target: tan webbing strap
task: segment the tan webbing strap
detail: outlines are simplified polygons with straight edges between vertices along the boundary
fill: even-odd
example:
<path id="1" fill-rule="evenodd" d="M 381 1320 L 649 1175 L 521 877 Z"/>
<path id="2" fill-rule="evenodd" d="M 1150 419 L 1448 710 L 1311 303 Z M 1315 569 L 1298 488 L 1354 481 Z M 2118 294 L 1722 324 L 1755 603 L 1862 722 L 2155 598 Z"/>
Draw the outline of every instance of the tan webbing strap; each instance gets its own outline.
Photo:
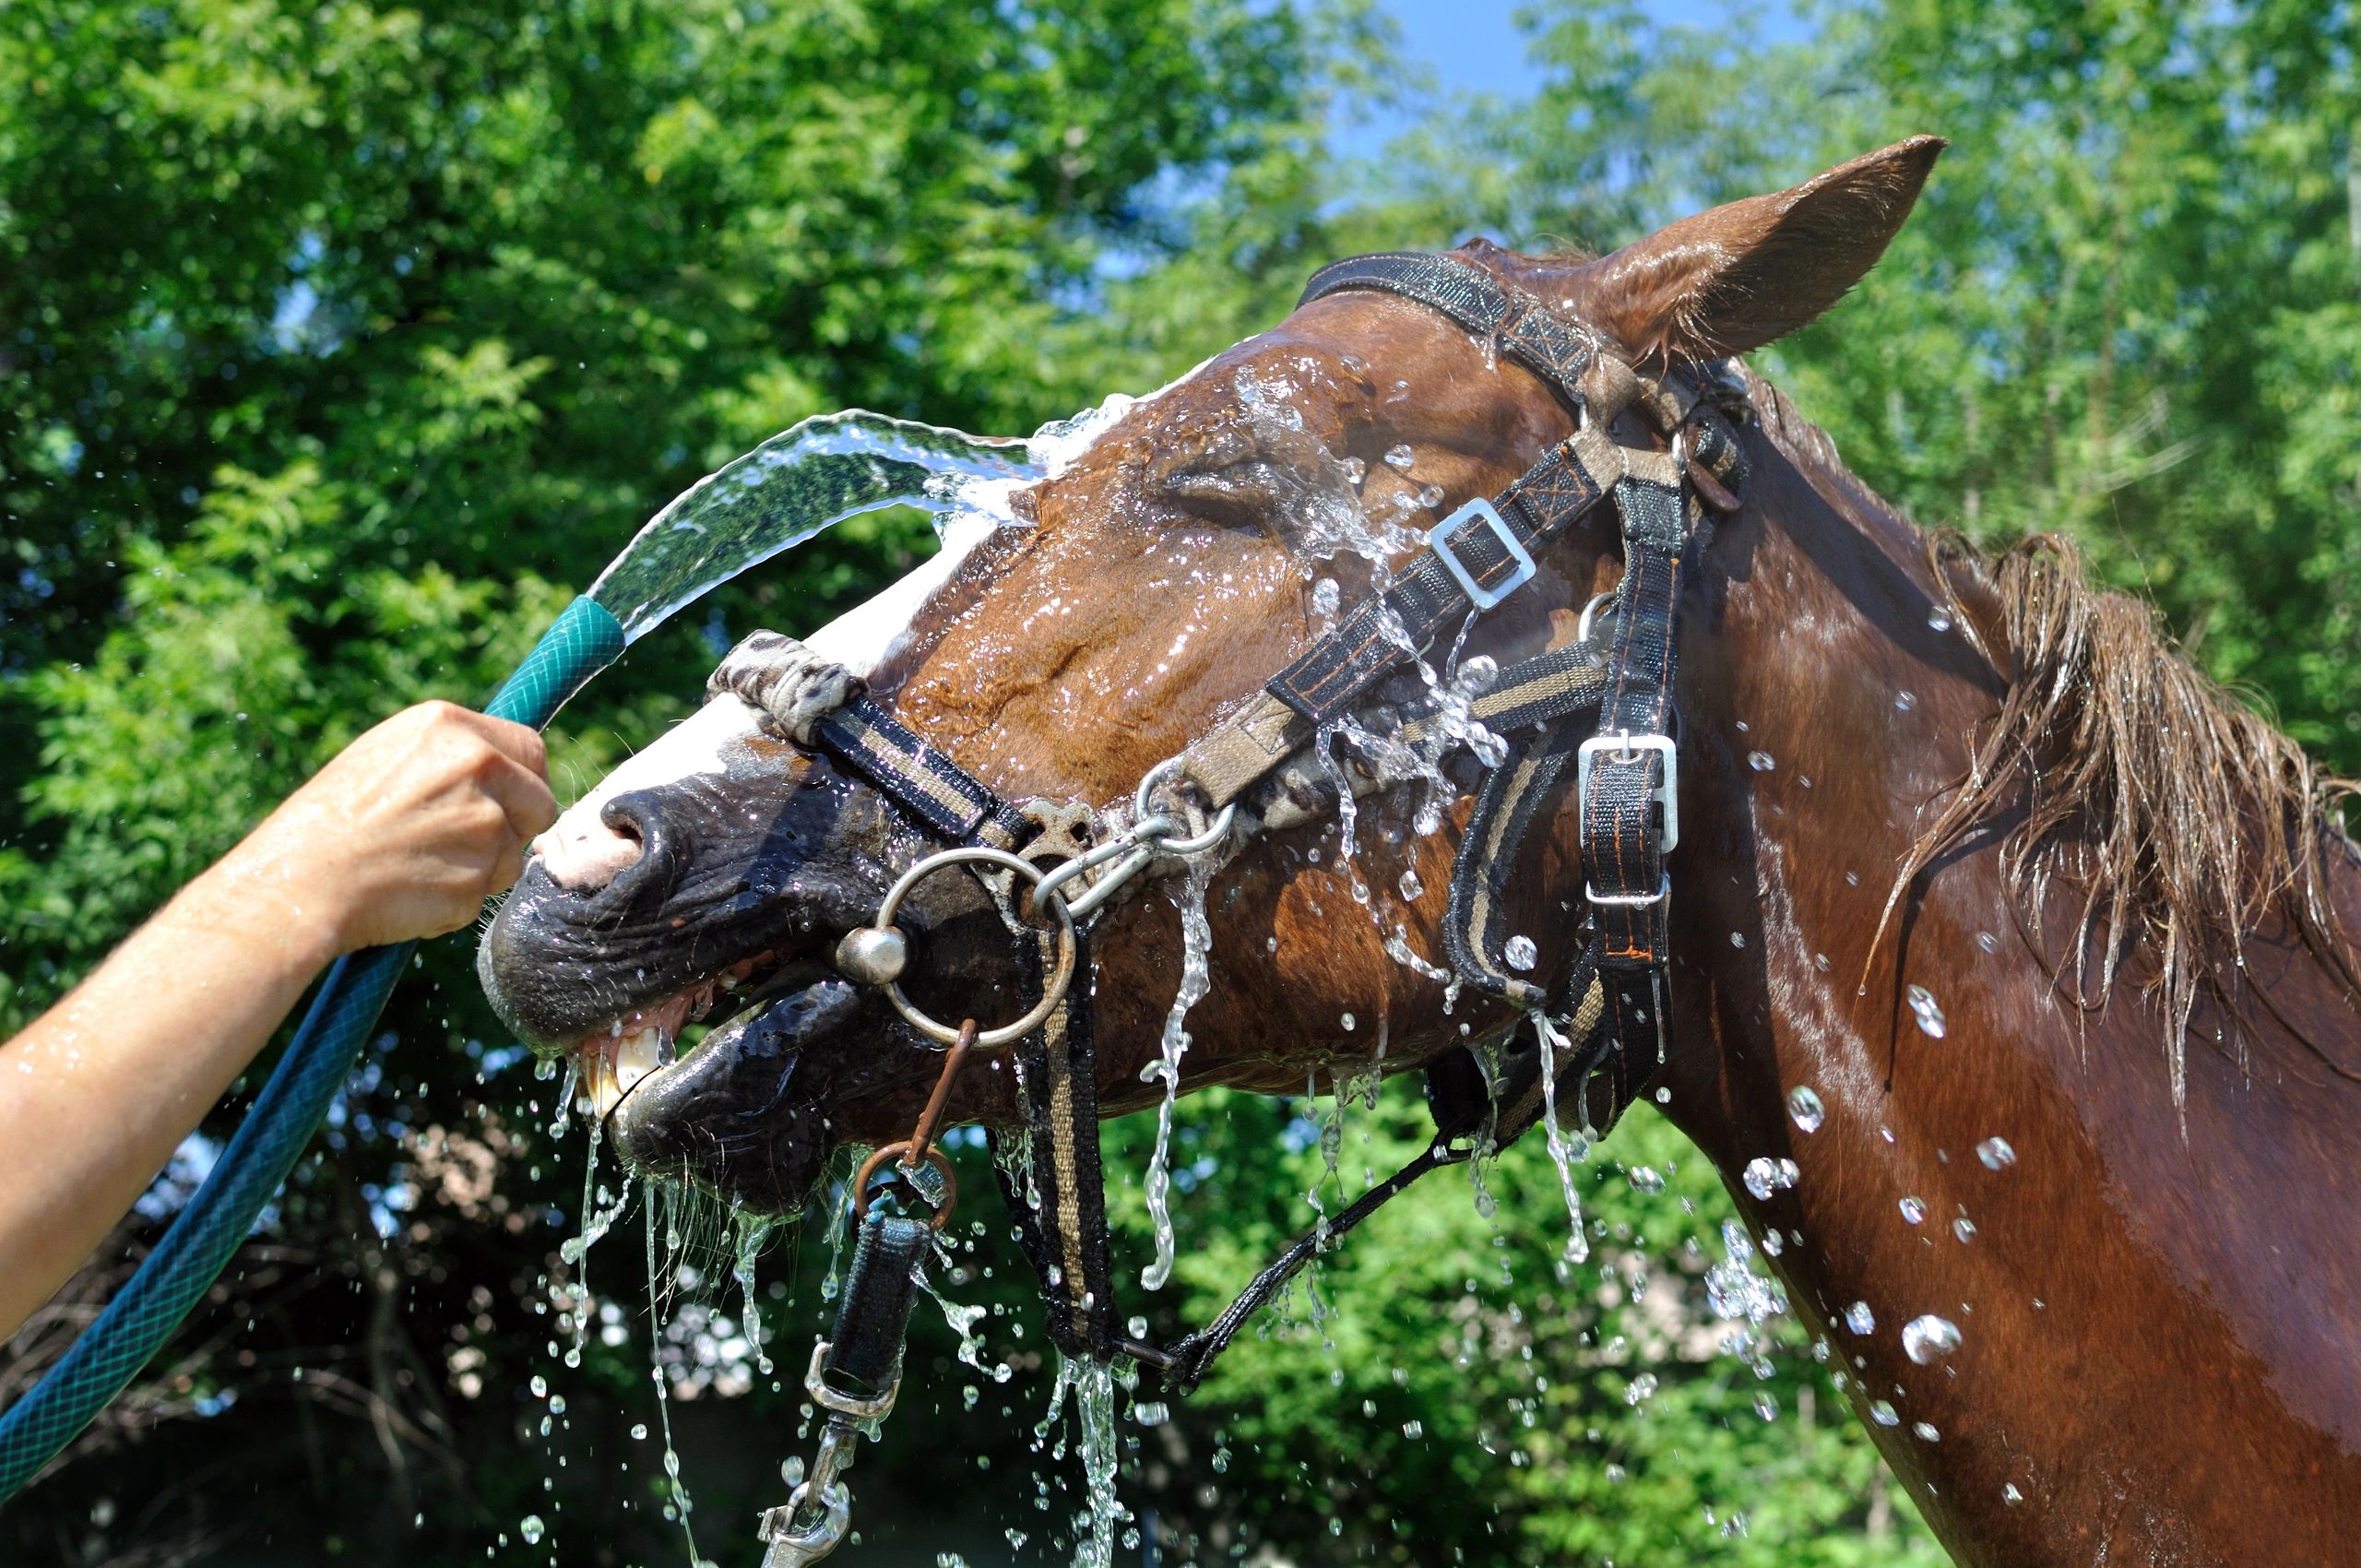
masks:
<path id="1" fill-rule="evenodd" d="M 1313 727 L 1285 702 L 1266 691 L 1258 691 L 1239 711 L 1189 748 L 1182 765 L 1182 777 L 1203 792 L 1209 809 L 1216 811 L 1235 801 L 1312 738 Z"/>

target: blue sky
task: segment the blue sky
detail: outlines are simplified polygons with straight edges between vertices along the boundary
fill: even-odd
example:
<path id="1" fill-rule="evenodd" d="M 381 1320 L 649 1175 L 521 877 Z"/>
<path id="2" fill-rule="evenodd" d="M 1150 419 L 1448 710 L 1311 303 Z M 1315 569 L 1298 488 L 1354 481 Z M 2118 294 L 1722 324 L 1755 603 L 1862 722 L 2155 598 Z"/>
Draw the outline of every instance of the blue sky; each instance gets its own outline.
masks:
<path id="1" fill-rule="evenodd" d="M 1401 26 L 1405 56 L 1430 68 L 1444 90 L 1493 92 L 1511 98 L 1525 95 L 1538 83 L 1539 74 L 1525 60 L 1525 42 L 1512 19 L 1523 0 L 1380 0 Z M 1726 18 L 1731 7 L 1722 0 L 1642 0 L 1642 8 L 1661 24 L 1708 25 Z M 1801 28 L 1791 0 L 1759 0 L 1754 8 L 1761 38 L 1769 42 L 1794 37 Z M 1353 129 L 1338 137 L 1337 147 L 1351 153 L 1373 157 L 1404 125 L 1390 120 Z"/>

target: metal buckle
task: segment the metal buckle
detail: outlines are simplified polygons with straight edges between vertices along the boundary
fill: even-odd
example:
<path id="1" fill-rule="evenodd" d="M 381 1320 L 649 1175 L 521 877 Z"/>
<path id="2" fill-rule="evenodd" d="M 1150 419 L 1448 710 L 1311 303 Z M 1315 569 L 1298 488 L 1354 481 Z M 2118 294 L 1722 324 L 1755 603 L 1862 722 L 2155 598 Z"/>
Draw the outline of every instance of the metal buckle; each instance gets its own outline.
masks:
<path id="1" fill-rule="evenodd" d="M 1624 907 L 1643 907 L 1655 905 L 1667 898 L 1670 891 L 1668 873 L 1663 874 L 1659 888 L 1654 894 L 1602 894 L 1596 891 L 1595 885 L 1586 880 L 1584 892 L 1588 901 L 1595 905 Z"/>
<path id="2" fill-rule="evenodd" d="M 1489 610 L 1538 574 L 1535 560 L 1489 499 L 1477 498 L 1459 507 L 1426 534 L 1428 545 L 1456 579 L 1477 611 Z M 1514 574 L 1498 588 L 1489 590 L 1481 587 L 1453 552 L 1447 541 L 1450 535 L 1468 520 L 1481 518 L 1494 533 L 1517 568 Z"/>
<path id="3" fill-rule="evenodd" d="M 1579 808 L 1587 821 L 1592 777 L 1597 755 L 1611 753 L 1618 762 L 1635 760 L 1641 752 L 1656 751 L 1663 756 L 1664 781 L 1651 794 L 1663 810 L 1664 828 L 1660 853 L 1669 853 L 1679 843 L 1679 802 L 1676 742 L 1669 736 L 1655 733 L 1636 735 L 1619 731 L 1614 734 L 1595 736 L 1580 744 L 1577 760 L 1577 783 Z M 1602 898 L 1593 896 L 1592 902 L 1649 904 L 1661 895 L 1648 896 L 1618 896 Z"/>

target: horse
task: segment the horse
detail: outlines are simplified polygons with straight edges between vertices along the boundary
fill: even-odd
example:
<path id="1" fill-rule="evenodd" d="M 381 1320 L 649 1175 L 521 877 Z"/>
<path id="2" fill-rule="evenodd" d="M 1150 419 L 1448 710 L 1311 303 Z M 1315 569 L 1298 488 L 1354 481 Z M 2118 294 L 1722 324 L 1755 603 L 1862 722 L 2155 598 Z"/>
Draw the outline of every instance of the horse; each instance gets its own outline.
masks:
<path id="1" fill-rule="evenodd" d="M 1679 222 L 1604 256 L 1521 254 L 1473 240 L 1449 256 L 1646 366 L 1731 364 L 1750 481 L 1680 578 L 1668 1030 L 1647 1092 L 1714 1164 L 1801 1317 L 1834 1349 L 1845 1392 L 1949 1552 L 1964 1565 L 2349 1561 L 2361 1503 L 2361 1229 L 2346 1188 L 2361 1159 L 2361 1049 L 2351 942 L 2361 877 L 2323 777 L 2293 743 L 2191 669 L 2140 602 L 2087 583 L 2065 540 L 2038 537 L 1990 556 L 1912 523 L 1844 467 L 1828 438 L 1736 359 L 1827 312 L 1884 254 L 1944 145 L 1923 137 Z M 1486 337 L 1411 301 L 1369 291 L 1325 293 L 1123 414 L 1063 469 L 1016 497 L 1019 524 L 984 531 L 811 640 L 916 735 L 1002 797 L 1114 802 L 1239 708 L 1383 574 L 1335 544 L 1336 517 L 1428 518 L 1500 491 L 1581 423 L 1550 386 Z M 906 1137 L 943 1052 L 835 956 L 897 877 L 939 848 L 867 779 L 724 690 L 565 813 L 485 933 L 480 967 L 494 1005 L 525 1039 L 576 1053 L 627 1158 L 772 1212 L 801 1206 L 835 1148 Z M 1192 897 L 1205 899 L 1210 981 L 1188 1014 L 1178 1089 L 1299 1090 L 1309 1063 L 1406 1072 L 1520 1028 L 1518 1008 L 1453 986 L 1439 954 L 1454 854 L 1483 766 L 1463 749 L 1440 772 L 1362 797 L 1348 856 L 1337 805 L 1240 840 L 1222 861 L 1106 903 L 1089 944 L 1099 1114 L 1150 1107 Z M 967 876 L 928 876 L 901 903 L 912 1005 L 936 1019 L 1010 1019 L 1034 994 L 1012 963 L 1005 918 Z M 1622 542 L 1595 517 L 1537 550 L 1530 584 L 1463 630 L 1458 668 L 1503 667 L 1575 640 L 1585 604 L 1623 575 Z M 1549 804 L 1507 884 L 1510 926 L 1536 939 L 1538 975 L 1567 965 L 1586 887 L 1576 805 Z M 1026 1114 L 1015 1076 L 996 1056 L 958 1079 L 945 1119 L 1007 1128 Z M 725 994 L 746 1012 L 675 1063 L 670 1042 Z M 1643 421 L 1624 412 L 1615 439 L 1648 445 Z"/>

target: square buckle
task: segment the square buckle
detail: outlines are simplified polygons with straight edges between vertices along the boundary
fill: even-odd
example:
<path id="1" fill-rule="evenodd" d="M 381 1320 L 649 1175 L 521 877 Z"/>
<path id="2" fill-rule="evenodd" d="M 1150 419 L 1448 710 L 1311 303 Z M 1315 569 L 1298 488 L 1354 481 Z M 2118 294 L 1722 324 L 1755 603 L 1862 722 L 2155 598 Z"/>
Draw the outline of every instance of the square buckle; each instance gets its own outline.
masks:
<path id="1" fill-rule="evenodd" d="M 1676 746 L 1671 737 L 1662 734 L 1631 734 L 1619 732 L 1595 736 L 1580 744 L 1577 759 L 1577 787 L 1579 806 L 1586 821 L 1596 759 L 1603 754 L 1612 754 L 1618 761 L 1630 760 L 1643 751 L 1656 751 L 1663 756 L 1664 780 L 1651 794 L 1663 810 L 1664 828 L 1661 853 L 1669 853 L 1679 843 L 1679 802 Z M 1618 902 L 1623 900 L 1593 898 L 1593 902 Z M 1633 901 L 1652 903 L 1654 895 Z"/>
<path id="2" fill-rule="evenodd" d="M 1455 510 L 1425 535 L 1429 546 L 1455 578 L 1477 611 L 1489 611 L 1538 574 L 1534 559 L 1489 499 L 1477 498 Z M 1450 536 L 1467 521 L 1477 517 L 1486 522 L 1517 567 L 1513 576 L 1496 589 L 1484 589 L 1453 552 L 1447 541 Z"/>

